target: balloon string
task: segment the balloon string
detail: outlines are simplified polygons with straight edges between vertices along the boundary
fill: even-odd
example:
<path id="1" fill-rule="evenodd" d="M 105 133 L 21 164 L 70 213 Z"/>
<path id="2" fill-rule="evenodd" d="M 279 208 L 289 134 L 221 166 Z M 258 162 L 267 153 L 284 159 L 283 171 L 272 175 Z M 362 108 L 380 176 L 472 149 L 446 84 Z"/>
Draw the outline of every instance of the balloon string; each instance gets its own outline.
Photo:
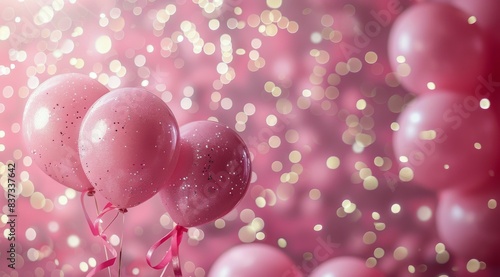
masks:
<path id="1" fill-rule="evenodd" d="M 97 216 L 99 213 L 99 209 L 98 202 L 96 197 L 93 197 L 94 198 L 94 202 L 96 209 Z M 93 192 L 94 194 L 91 195 L 93 196 L 95 193 L 95 192 Z"/>
<path id="2" fill-rule="evenodd" d="M 99 236 L 105 248 L 110 253 L 111 257 L 91 270 L 87 275 L 87 277 L 91 277 L 104 269 L 111 267 L 115 262 L 117 258 L 117 253 L 116 249 L 112 246 L 108 240 L 106 235 L 104 233 L 115 220 L 117 217 L 119 212 L 125 213 L 128 211 L 125 209 L 119 209 L 110 203 L 107 203 L 103 209 L 99 214 L 92 224 L 89 225 L 92 231 L 98 234 L 94 236 Z M 117 214 L 104 230 L 101 231 L 100 225 L 102 221 L 103 216 L 110 212 L 118 210 Z"/>
<path id="3" fill-rule="evenodd" d="M 179 247 L 184 233 L 187 232 L 187 228 L 180 225 L 176 225 L 172 230 L 154 244 L 151 247 L 147 253 L 146 260 L 149 266 L 155 269 L 164 269 L 171 261 L 173 267 L 174 273 L 176 277 L 182 277 L 182 274 L 179 257 Z M 172 237 L 172 243 L 162 259 L 158 264 L 153 266 L 151 262 L 151 258 L 156 249 Z"/>
<path id="4" fill-rule="evenodd" d="M 100 232 L 101 234 L 107 231 L 107 230 L 114 222 L 117 218 L 120 212 L 118 210 L 116 214 L 114 217 L 108 225 Z"/>
<path id="5" fill-rule="evenodd" d="M 100 212 L 99 213 L 99 208 L 97 199 L 95 196 L 94 199 L 96 210 L 97 216 L 98 216 Z M 110 260 L 109 259 L 108 251 L 106 247 L 104 247 L 104 252 L 106 260 Z M 111 270 L 111 268 L 109 267 L 107 268 L 109 277 L 112 277 Z"/>
<path id="6" fill-rule="evenodd" d="M 168 267 L 164 267 L 164 268 L 160 276 L 161 277 L 163 277 L 166 272 L 166 271 Z"/>
<path id="7" fill-rule="evenodd" d="M 94 200 L 97 216 L 100 214 L 97 199 L 95 196 L 95 191 L 94 189 L 90 189 L 82 193 L 81 198 L 81 202 L 85 217 L 88 225 L 91 231 L 94 236 L 99 236 L 99 229 L 95 227 L 93 222 L 90 217 L 86 207 L 84 199 L 85 195 L 89 196 L 94 198 Z M 108 250 L 107 247 L 104 247 L 104 252 L 106 260 L 109 260 Z M 108 273 L 110 277 L 112 276 L 111 274 L 111 270 L 108 266 Z"/>
<path id="8" fill-rule="evenodd" d="M 119 266 L 118 277 L 120 277 L 121 276 L 122 262 L 123 243 L 124 236 L 125 222 L 125 213 L 123 213 L 122 220 L 122 226 L 120 242 L 119 259 Z"/>

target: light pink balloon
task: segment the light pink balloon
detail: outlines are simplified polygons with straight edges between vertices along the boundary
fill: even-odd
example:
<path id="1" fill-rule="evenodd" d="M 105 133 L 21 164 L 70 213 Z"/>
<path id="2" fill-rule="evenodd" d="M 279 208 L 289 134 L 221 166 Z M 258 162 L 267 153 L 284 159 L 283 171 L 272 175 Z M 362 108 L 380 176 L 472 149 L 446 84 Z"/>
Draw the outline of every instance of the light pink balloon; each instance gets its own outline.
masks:
<path id="1" fill-rule="evenodd" d="M 476 190 L 464 192 L 453 190 L 444 191 L 440 195 L 436 218 L 438 234 L 449 250 L 454 254 L 462 258 L 469 259 L 473 258 L 490 263 L 500 264 L 500 258 L 497 251 L 500 247 L 500 220 L 500 209 L 496 206 L 500 201 L 500 187 L 497 181 L 480 188 Z"/>
<path id="2" fill-rule="evenodd" d="M 299 270 L 293 263 L 288 256 L 276 248 L 265 244 L 257 243 L 246 244 L 235 246 L 221 255 L 212 266 L 209 272 L 208 277 L 290 277 L 303 277 Z"/>
<path id="3" fill-rule="evenodd" d="M 472 92 L 477 83 L 477 78 L 487 71 L 487 64 L 490 56 L 485 38 L 477 25 L 468 23 L 468 15 L 454 6 L 442 3 L 422 3 L 411 7 L 398 17 L 392 28 L 389 40 L 389 57 L 393 70 L 397 72 L 402 85 L 412 92 L 420 94 L 430 91 L 427 84 L 432 81 L 438 90 L 451 90 L 464 93 Z"/>
<path id="4" fill-rule="evenodd" d="M 366 267 L 365 262 L 361 259 L 354 257 L 347 257 L 340 257 L 334 258 L 322 264 L 311 273 L 310 277 L 372 277 L 384 277 L 385 275 L 379 270 L 375 268 L 370 268 Z"/>
<path id="5" fill-rule="evenodd" d="M 178 155 L 178 148 L 179 134 L 177 122 L 166 103 L 153 94 L 141 88 L 123 88 L 112 91 L 101 98 L 93 105 L 84 119 L 79 138 L 80 156 L 85 173 L 96 190 L 118 208 L 126 208 L 133 207 L 147 200 L 157 193 L 173 171 Z"/>
<path id="6" fill-rule="evenodd" d="M 84 191 L 92 187 L 84 173 L 80 161 L 78 151 L 78 135 L 83 118 L 91 106 L 98 98 L 107 93 L 108 89 L 97 81 L 86 75 L 75 73 L 56 75 L 42 83 L 30 96 L 25 107 L 22 127 L 25 144 L 36 164 L 47 174 L 61 184 L 79 191 Z"/>
<path id="7" fill-rule="evenodd" d="M 246 145 L 236 132 L 224 125 L 210 121 L 195 121 L 180 127 L 180 153 L 178 162 L 174 173 L 160 194 L 168 213 L 176 223 L 186 227 L 197 226 L 214 220 L 230 212 L 246 193 L 251 175 L 251 168 L 250 155 Z"/>
<path id="8" fill-rule="evenodd" d="M 413 172 L 415 182 L 429 189 L 440 190 L 451 187 L 458 188 L 470 188 L 480 185 L 491 178 L 490 173 L 497 165 L 500 135 L 498 128 L 498 122 L 492 110 L 480 108 L 480 95 L 472 96 L 465 96 L 455 93 L 439 91 L 419 96 L 410 103 L 398 118 L 399 130 L 394 133 L 394 152 L 401 162 L 400 167 L 409 167 Z"/>

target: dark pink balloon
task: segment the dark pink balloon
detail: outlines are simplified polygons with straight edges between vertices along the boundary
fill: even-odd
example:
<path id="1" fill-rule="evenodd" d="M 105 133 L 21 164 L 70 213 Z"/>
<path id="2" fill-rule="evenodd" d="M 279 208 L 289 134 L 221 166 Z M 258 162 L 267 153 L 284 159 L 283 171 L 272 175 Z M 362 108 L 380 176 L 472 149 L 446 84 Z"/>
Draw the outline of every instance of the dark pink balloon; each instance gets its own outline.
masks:
<path id="1" fill-rule="evenodd" d="M 287 255 L 282 252 L 278 249 L 268 245 L 257 243 L 252 244 L 246 244 L 235 246 L 221 255 L 212 266 L 207 277 L 253 277 L 257 276 L 264 277 L 302 277 L 302 275 Z"/>
<path id="2" fill-rule="evenodd" d="M 133 207 L 147 200 L 157 193 L 173 171 L 178 155 L 179 130 L 176 120 L 169 108 L 159 97 L 141 88 L 123 88 L 112 91 L 101 98 L 91 107 L 82 124 L 79 138 L 80 156 L 85 173 L 96 190 L 118 208 L 126 208 Z"/>
<path id="3" fill-rule="evenodd" d="M 497 181 L 475 190 L 464 192 L 456 190 L 449 190 L 441 192 L 436 217 L 438 233 L 447 248 L 454 254 L 462 258 L 470 259 L 474 258 L 489 263 L 499 263 L 498 249 L 500 248 L 500 222 L 498 219 L 500 216 L 500 209 L 496 206 L 500 200 L 500 187 Z"/>
<path id="4" fill-rule="evenodd" d="M 401 162 L 400 167 L 409 167 L 413 172 L 415 182 L 429 189 L 438 190 L 452 187 L 457 188 L 470 188 L 480 185 L 492 177 L 490 175 L 498 160 L 500 133 L 498 129 L 498 122 L 493 111 L 489 109 L 484 109 L 479 106 L 480 95 L 472 96 L 465 96 L 455 93 L 439 91 L 419 96 L 410 103 L 398 118 L 399 130 L 394 133 L 394 152 Z"/>
<path id="5" fill-rule="evenodd" d="M 24 140 L 27 148 L 36 164 L 47 174 L 59 183 L 79 191 L 83 191 L 92 188 L 82 168 L 78 152 L 78 135 L 83 118 L 93 103 L 100 97 L 107 93 L 108 89 L 97 81 L 86 75 L 73 73 L 54 76 L 42 83 L 30 96 L 25 106 L 22 125 Z"/>
<path id="6" fill-rule="evenodd" d="M 322 264 L 311 273 L 310 277 L 332 277 L 330 276 L 339 277 L 382 277 L 386 276 L 379 269 L 375 268 L 369 268 L 365 265 L 365 261 L 359 258 L 345 256 L 347 257 L 340 257 L 334 258 Z"/>
<path id="7" fill-rule="evenodd" d="M 485 32 L 489 39 L 493 49 L 498 49 L 500 46 L 500 33 L 497 31 L 500 27 L 500 18 L 497 13 L 500 9 L 500 1 L 492 0 L 478 0 L 474 1 L 462 0 L 448 0 L 448 2 L 463 10 L 467 15 L 474 16 L 477 20 L 476 24 Z M 492 51 L 492 56 L 491 60 L 494 74 L 496 80 L 500 79 L 500 53 L 497 51 Z"/>
<path id="8" fill-rule="evenodd" d="M 180 127 L 180 156 L 174 173 L 160 193 L 163 203 L 172 219 L 177 223 L 186 227 L 197 226 L 214 220 L 230 212 L 246 193 L 249 184 L 251 173 L 250 155 L 244 142 L 237 133 L 225 125 L 210 121 L 195 121 Z"/>
<path id="9" fill-rule="evenodd" d="M 475 24 L 468 24 L 468 15 L 454 6 L 442 3 L 422 3 L 411 7 L 398 17 L 392 28 L 389 40 L 389 57 L 393 70 L 397 72 L 402 85 L 414 93 L 420 94 L 430 91 L 427 83 L 432 82 L 437 90 L 451 90 L 464 93 L 472 91 L 477 83 L 477 78 L 486 72 L 488 61 L 490 57 L 486 41 L 479 27 Z"/>
<path id="10" fill-rule="evenodd" d="M 489 35 L 493 36 L 494 40 L 497 44 L 500 43 L 500 35 L 498 32 L 498 27 L 500 27 L 500 19 L 498 16 L 498 12 L 500 9 L 500 2 L 495 0 L 478 0 L 474 1 L 460 0 L 447 0 L 449 3 L 454 5 L 464 11 L 468 16 L 472 16 L 476 17 L 477 23 L 480 27 L 487 31 Z"/>

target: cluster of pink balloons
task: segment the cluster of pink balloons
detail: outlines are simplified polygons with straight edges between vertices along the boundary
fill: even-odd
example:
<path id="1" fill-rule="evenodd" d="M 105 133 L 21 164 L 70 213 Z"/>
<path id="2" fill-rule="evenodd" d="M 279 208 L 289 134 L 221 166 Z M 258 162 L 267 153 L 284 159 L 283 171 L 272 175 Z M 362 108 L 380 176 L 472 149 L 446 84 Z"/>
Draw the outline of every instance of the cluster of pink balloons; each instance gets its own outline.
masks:
<path id="1" fill-rule="evenodd" d="M 265 244 L 256 243 L 241 245 L 234 247 L 222 254 L 213 265 L 209 273 L 208 277 L 231 277 L 235 276 L 242 277 L 252 277 L 256 276 L 269 277 L 300 277 L 304 276 L 300 269 L 284 254 L 280 250 Z M 385 276 L 379 269 L 367 267 L 362 259 L 349 256 L 343 256 L 328 260 L 312 271 L 309 277 L 352 277 L 356 276 L 371 277 L 383 277 Z"/>
<path id="2" fill-rule="evenodd" d="M 499 1 L 488 0 L 478 1 L 451 0 L 435 2 L 430 1 L 412 6 L 397 18 L 391 31 L 389 42 L 389 56 L 392 67 L 403 86 L 418 96 L 404 110 L 398 119 L 399 129 L 394 134 L 394 151 L 406 175 L 416 183 L 428 189 L 440 192 L 436 218 L 438 234 L 455 256 L 466 259 L 477 259 L 492 264 L 499 263 L 500 259 L 495 253 L 500 246 L 497 202 L 500 198 L 498 183 L 499 142 L 500 138 L 497 93 L 500 84 L 497 80 L 500 67 L 496 50 L 500 45 L 498 30 L 500 23 L 497 14 Z"/>
<path id="3" fill-rule="evenodd" d="M 224 125 L 210 121 L 191 122 L 179 128 L 176 119 L 168 106 L 162 99 L 142 88 L 123 88 L 110 91 L 97 81 L 84 74 L 69 73 L 55 76 L 42 83 L 30 96 L 26 104 L 23 119 L 23 134 L 26 145 L 37 165 L 48 175 L 61 184 L 81 192 L 97 192 L 109 201 L 109 206 L 124 212 L 146 201 L 159 192 L 162 196 L 164 207 L 178 226 L 189 227 L 207 223 L 225 215 L 241 200 L 247 190 L 251 174 L 250 154 L 244 142 L 236 132 Z"/>

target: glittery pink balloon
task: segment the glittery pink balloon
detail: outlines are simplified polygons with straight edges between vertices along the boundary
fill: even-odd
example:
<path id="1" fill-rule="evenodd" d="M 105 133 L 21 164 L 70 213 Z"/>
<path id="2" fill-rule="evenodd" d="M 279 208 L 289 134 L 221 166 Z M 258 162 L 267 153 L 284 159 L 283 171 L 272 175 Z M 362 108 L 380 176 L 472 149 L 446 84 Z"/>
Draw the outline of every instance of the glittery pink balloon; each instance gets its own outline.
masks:
<path id="1" fill-rule="evenodd" d="M 123 88 L 112 91 L 101 98 L 91 107 L 82 124 L 79 138 L 80 156 L 85 173 L 95 189 L 113 204 L 119 208 L 127 208 L 135 206 L 147 200 L 157 193 L 160 188 L 171 174 L 178 156 L 178 147 L 179 134 L 177 122 L 167 105 L 157 96 L 141 88 Z"/>
<path id="2" fill-rule="evenodd" d="M 55 180 L 64 185 L 79 191 L 84 191 L 92 187 L 83 171 L 78 154 L 78 135 L 83 118 L 92 104 L 100 97 L 109 91 L 108 89 L 97 81 L 83 74 L 71 73 L 54 76 L 42 83 L 30 96 L 26 104 L 23 117 L 23 134 L 26 146 L 36 164 L 47 174 Z"/>
<path id="3" fill-rule="evenodd" d="M 302 275 L 287 255 L 276 248 L 271 246 L 259 243 L 238 245 L 234 247 L 222 254 L 215 262 L 209 272 L 208 277 L 253 277 L 257 276 L 266 277 L 301 277 Z"/>
<path id="4" fill-rule="evenodd" d="M 450 251 L 460 257 L 469 259 L 473 258 L 490 263 L 500 264 L 500 258 L 497 251 L 500 247 L 500 222 L 498 219 L 500 216 L 500 209 L 498 209 L 497 204 L 500 200 L 500 188 L 497 181 L 473 191 L 463 192 L 455 190 L 448 190 L 441 193 L 437 210 L 436 220 L 438 233 L 440 237 Z"/>
<path id="5" fill-rule="evenodd" d="M 365 261 L 355 257 L 338 257 L 330 260 L 322 264 L 311 273 L 310 277 L 329 277 L 333 276 L 338 277 L 356 277 L 360 276 L 367 277 L 384 277 L 385 275 L 379 270 L 375 268 L 369 268 L 365 266 Z"/>
<path id="6" fill-rule="evenodd" d="M 477 25 L 468 23 L 468 15 L 454 6 L 441 3 L 422 3 L 411 7 L 398 17 L 392 28 L 389 40 L 389 57 L 393 70 L 397 72 L 401 83 L 409 90 L 415 93 L 420 94 L 430 91 L 428 84 L 430 82 L 434 83 L 436 89 L 447 89 L 465 93 L 472 91 L 477 83 L 477 77 L 486 72 L 489 55 L 485 38 Z"/>
<path id="7" fill-rule="evenodd" d="M 250 179 L 251 173 L 250 155 L 246 145 L 236 132 L 224 125 L 210 121 L 197 121 L 181 126 L 180 156 L 174 173 L 160 194 L 167 211 L 175 222 L 186 227 L 197 226 L 214 220 L 230 212 L 246 193 Z"/>
<path id="8" fill-rule="evenodd" d="M 409 167 L 413 172 L 415 182 L 429 189 L 440 190 L 451 187 L 458 188 L 470 188 L 480 185 L 491 178 L 490 171 L 494 169 L 498 160 L 498 156 L 500 135 L 497 120 L 492 110 L 481 108 L 479 102 L 482 97 L 465 96 L 455 93 L 439 91 L 419 96 L 408 105 L 398 119 L 400 129 L 394 133 L 394 152 L 401 162 L 401 167 Z"/>

